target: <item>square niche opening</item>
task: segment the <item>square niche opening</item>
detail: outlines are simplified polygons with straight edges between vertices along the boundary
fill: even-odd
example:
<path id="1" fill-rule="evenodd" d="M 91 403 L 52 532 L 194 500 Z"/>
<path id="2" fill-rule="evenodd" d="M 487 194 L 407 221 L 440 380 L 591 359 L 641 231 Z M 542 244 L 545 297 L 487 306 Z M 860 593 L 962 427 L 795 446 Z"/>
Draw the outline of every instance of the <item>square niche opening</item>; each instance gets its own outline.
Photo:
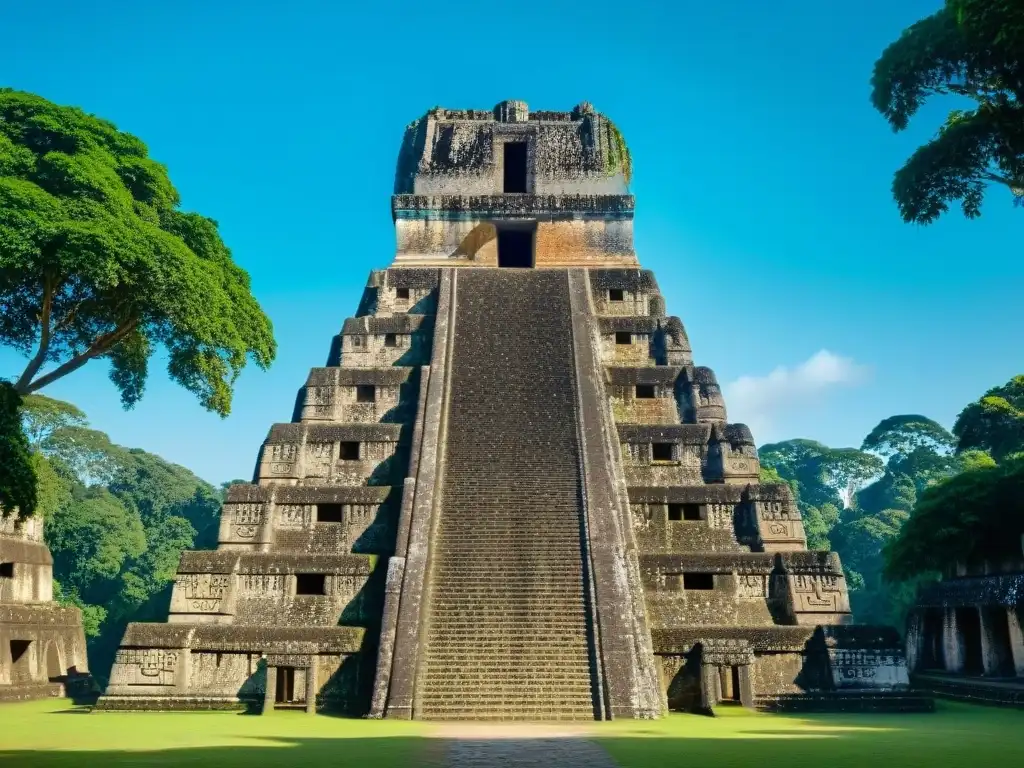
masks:
<path id="1" fill-rule="evenodd" d="M 296 574 L 296 595 L 326 595 L 326 578 L 325 574 Z"/>
<path id="2" fill-rule="evenodd" d="M 647 384 L 637 384 L 635 387 L 635 399 L 654 399 L 656 396 L 656 389 L 655 385 Z"/>
<path id="3" fill-rule="evenodd" d="M 6 562 L 4 563 L 0 563 L 0 578 L 14 579 L 14 562 Z"/>
<path id="4" fill-rule="evenodd" d="M 699 521 L 704 519 L 702 512 L 701 504 L 668 504 L 668 516 L 670 521 Z"/>
<path id="5" fill-rule="evenodd" d="M 683 573 L 683 590 L 714 590 L 714 574 L 710 573 Z"/>
<path id="6" fill-rule="evenodd" d="M 393 333 L 386 333 L 384 339 L 384 346 L 393 348 L 398 346 L 398 341 L 397 334 Z"/>
<path id="7" fill-rule="evenodd" d="M 339 459 L 345 461 L 358 461 L 360 458 L 360 443 L 356 441 L 344 441 L 339 444 Z"/>
<path id="8" fill-rule="evenodd" d="M 323 523 L 342 523 L 342 505 L 335 503 L 322 503 L 316 505 L 316 522 Z"/>
<path id="9" fill-rule="evenodd" d="M 652 443 L 652 461 L 673 461 L 673 443 Z"/>
<path id="10" fill-rule="evenodd" d="M 618 345 L 631 345 L 633 342 L 632 332 L 624 332 L 620 331 L 615 333 L 615 343 Z"/>
<path id="11" fill-rule="evenodd" d="M 356 392 L 356 401 L 359 403 L 372 403 L 376 401 L 376 385 L 357 385 Z"/>
<path id="12" fill-rule="evenodd" d="M 624 293 L 623 289 L 609 289 L 608 293 L 608 297 L 610 302 L 620 302 L 624 301 Z"/>
<path id="13" fill-rule="evenodd" d="M 396 288 L 396 299 L 401 300 L 408 300 L 410 297 L 410 292 L 409 288 Z"/>

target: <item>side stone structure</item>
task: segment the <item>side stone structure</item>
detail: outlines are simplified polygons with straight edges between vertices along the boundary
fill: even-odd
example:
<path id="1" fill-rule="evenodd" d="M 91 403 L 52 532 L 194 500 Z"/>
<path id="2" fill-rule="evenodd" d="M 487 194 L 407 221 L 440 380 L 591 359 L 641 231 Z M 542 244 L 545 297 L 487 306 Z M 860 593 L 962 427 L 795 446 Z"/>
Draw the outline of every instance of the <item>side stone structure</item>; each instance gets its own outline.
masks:
<path id="1" fill-rule="evenodd" d="M 509 101 L 489 111 L 434 109 L 407 127 L 391 200 L 397 240 L 392 267 L 372 274 L 356 316 L 345 321 L 323 367 L 312 370 L 289 423 L 272 426 L 259 455 L 254 483 L 230 488 L 217 551 L 183 554 L 167 624 L 128 627 L 102 708 L 286 707 L 325 708 L 392 718 L 561 719 L 651 718 L 671 709 L 706 711 L 727 703 L 768 708 L 928 709 L 931 700 L 910 695 L 901 641 L 893 629 L 853 625 L 842 567 L 835 553 L 807 551 L 801 517 L 785 485 L 761 485 L 754 438 L 743 424 L 731 424 L 714 373 L 695 364 L 683 323 L 669 314 L 652 273 L 639 267 L 632 242 L 631 157 L 615 124 L 585 103 L 568 112 L 530 112 L 526 103 Z"/>
<path id="2" fill-rule="evenodd" d="M 88 689 L 88 669 L 85 640 L 80 613 L 77 608 L 58 605 L 53 600 L 52 557 L 43 540 L 43 520 L 34 516 L 19 522 L 12 516 L 0 516 L 0 701 L 20 700 L 62 695 Z"/>
<path id="3" fill-rule="evenodd" d="M 1024 707 L 1024 543 L 1023 539 L 1021 556 L 996 562 L 958 563 L 951 567 L 942 580 L 922 588 L 908 620 L 907 637 L 907 657 L 915 684 L 944 697 L 992 704 Z"/>

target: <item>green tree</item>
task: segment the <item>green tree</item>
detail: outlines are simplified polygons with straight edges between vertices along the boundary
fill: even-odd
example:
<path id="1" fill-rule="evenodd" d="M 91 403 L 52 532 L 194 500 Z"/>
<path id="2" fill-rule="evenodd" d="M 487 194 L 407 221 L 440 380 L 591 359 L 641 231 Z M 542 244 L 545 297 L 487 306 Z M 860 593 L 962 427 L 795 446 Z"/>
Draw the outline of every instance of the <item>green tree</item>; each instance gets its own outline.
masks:
<path id="1" fill-rule="evenodd" d="M 41 395 L 35 394 L 22 397 L 22 425 L 33 450 L 40 450 L 47 439 L 55 430 L 71 427 L 81 427 L 87 424 L 86 415 L 73 404 Z"/>
<path id="2" fill-rule="evenodd" d="M 230 412 L 233 384 L 249 359 L 265 369 L 276 355 L 271 324 L 251 294 L 249 275 L 235 264 L 212 219 L 179 210 L 179 196 L 164 167 L 149 157 L 145 144 L 108 122 L 75 108 L 58 106 L 31 94 L 0 88 L 0 341 L 27 355 L 29 362 L 13 386 L 22 395 L 34 392 L 97 358 L 106 358 L 125 407 L 133 406 L 143 394 L 151 357 L 158 348 L 166 350 L 170 378 L 196 395 L 205 407 L 223 416 Z"/>
<path id="3" fill-rule="evenodd" d="M 1024 531 L 1024 457 L 1011 457 L 1000 464 L 972 469 L 941 481 L 925 490 L 899 535 L 885 550 L 885 573 L 893 580 L 906 580 L 933 572 L 941 572 L 957 561 L 965 562 L 1019 555 Z"/>
<path id="4" fill-rule="evenodd" d="M 889 509 L 875 515 L 847 515 L 832 531 L 833 545 L 840 554 L 850 585 L 852 607 L 859 623 L 887 623 L 893 621 L 891 597 L 888 586 L 883 579 L 883 547 L 896 538 L 909 515 L 903 509 Z"/>
<path id="5" fill-rule="evenodd" d="M 1016 453 L 1024 452 L 1024 375 L 1017 375 L 1004 385 L 991 388 L 977 401 L 968 405 L 957 417 L 953 430 L 957 438 L 959 452 L 974 449 L 986 451 L 998 462 Z"/>
<path id="6" fill-rule="evenodd" d="M 947 211 L 950 202 L 959 201 L 965 217 L 978 217 L 986 186 L 996 184 L 1008 189 L 1019 203 L 1024 192 L 1024 105 L 1024 4 L 1011 0 L 947 0 L 942 9 L 906 29 L 897 41 L 888 46 L 874 66 L 871 102 L 897 132 L 905 129 L 914 115 L 934 96 L 954 96 L 966 106 L 951 111 L 933 139 L 916 150 L 894 177 L 892 191 L 904 221 L 928 224 Z"/>
<path id="7" fill-rule="evenodd" d="M 21 427 L 21 397 L 9 383 L 0 381 L 0 516 L 11 514 L 25 516 L 32 514 L 37 507 L 37 487 L 29 443 Z"/>

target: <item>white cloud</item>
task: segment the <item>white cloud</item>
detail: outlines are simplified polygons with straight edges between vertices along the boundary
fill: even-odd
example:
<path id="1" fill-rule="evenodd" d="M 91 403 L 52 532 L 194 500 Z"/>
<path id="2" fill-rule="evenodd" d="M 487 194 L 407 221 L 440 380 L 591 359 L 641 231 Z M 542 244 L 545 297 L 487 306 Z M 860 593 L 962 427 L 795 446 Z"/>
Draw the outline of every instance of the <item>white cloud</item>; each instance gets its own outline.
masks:
<path id="1" fill-rule="evenodd" d="M 795 405 L 806 405 L 811 401 L 820 400 L 827 391 L 839 386 L 852 386 L 865 382 L 870 375 L 869 367 L 856 363 L 853 359 L 839 356 L 827 350 L 821 350 L 802 363 L 794 367 L 779 366 L 765 376 L 743 376 L 725 385 L 724 394 L 730 420 L 745 423 L 750 427 L 759 443 L 768 441 L 776 418 Z"/>

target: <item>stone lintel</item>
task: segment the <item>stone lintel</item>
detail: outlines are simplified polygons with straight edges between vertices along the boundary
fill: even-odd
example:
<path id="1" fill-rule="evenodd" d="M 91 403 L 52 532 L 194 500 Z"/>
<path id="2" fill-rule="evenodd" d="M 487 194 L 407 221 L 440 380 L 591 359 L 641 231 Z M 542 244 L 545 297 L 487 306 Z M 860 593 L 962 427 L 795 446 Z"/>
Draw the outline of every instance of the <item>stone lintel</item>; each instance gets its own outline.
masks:
<path id="1" fill-rule="evenodd" d="M 404 194 L 392 196 L 393 219 L 478 219 L 547 218 L 569 214 L 573 217 L 591 217 L 603 220 L 633 218 L 635 202 L 632 195 L 545 195 L 523 194 L 463 195 L 419 195 Z"/>

